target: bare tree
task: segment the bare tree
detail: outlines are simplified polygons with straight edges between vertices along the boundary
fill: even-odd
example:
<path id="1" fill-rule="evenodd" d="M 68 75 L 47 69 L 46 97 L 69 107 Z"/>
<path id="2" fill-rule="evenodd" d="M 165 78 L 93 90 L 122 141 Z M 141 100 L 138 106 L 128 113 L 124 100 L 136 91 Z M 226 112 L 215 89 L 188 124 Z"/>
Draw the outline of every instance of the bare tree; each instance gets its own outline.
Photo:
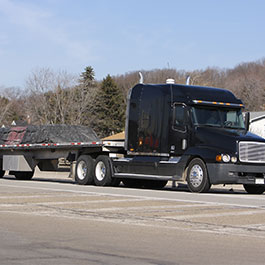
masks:
<path id="1" fill-rule="evenodd" d="M 55 72 L 47 68 L 40 68 L 32 72 L 27 81 L 26 88 L 28 93 L 26 98 L 27 108 L 24 112 L 25 115 L 30 115 L 34 124 L 44 124 L 63 123 L 88 125 L 95 124 L 96 115 L 92 115 L 93 105 L 98 97 L 99 89 L 101 82 L 94 81 L 94 71 L 92 67 L 88 66 L 78 79 L 64 71 Z M 191 75 L 191 85 L 199 85 L 219 87 L 229 89 L 240 98 L 242 98 L 247 110 L 252 111 L 265 109 L 265 59 L 255 62 L 243 63 L 231 69 L 222 69 L 210 67 L 206 69 L 202 70 L 187 71 L 174 69 L 156 69 L 148 71 L 142 71 L 145 83 L 165 83 L 166 79 L 173 78 L 177 84 L 185 84 L 187 75 Z M 128 90 L 139 82 L 139 71 L 135 71 L 113 77 L 114 81 L 122 92 L 124 104 L 126 103 Z M 4 117 L 11 105 L 7 101 L 3 106 L 2 116 Z M 6 118 L 0 117 L 0 121 Z M 20 100 L 23 100 L 23 96 Z"/>
<path id="2" fill-rule="evenodd" d="M 28 115 L 30 115 L 33 123 L 38 124 L 44 124 L 67 123 L 71 113 L 71 104 L 72 106 L 71 89 L 77 84 L 77 79 L 72 75 L 64 71 L 55 72 L 47 68 L 40 68 L 42 69 L 37 69 L 31 73 L 26 83 L 26 88 L 28 92 L 28 98 L 27 103 L 28 111 Z"/>
<path id="3" fill-rule="evenodd" d="M 16 87 L 11 87 L 5 88 L 3 87 L 1 91 L 0 102 L 0 125 L 2 125 L 9 126 L 12 122 L 14 120 L 24 120 L 25 118 L 25 104 L 22 90 Z"/>
<path id="4" fill-rule="evenodd" d="M 233 91 L 238 97 L 242 99 L 245 105 L 247 110 L 252 111 L 257 111 L 262 110 L 264 106 L 265 92 L 265 66 L 264 61 L 260 61 L 249 63 L 243 63 L 228 71 L 227 70 L 226 87 Z"/>
<path id="5" fill-rule="evenodd" d="M 221 69 L 213 67 L 209 67 L 204 70 L 200 70 L 188 71 L 172 69 L 156 69 L 149 71 L 140 71 L 144 74 L 144 83 L 165 83 L 167 78 L 171 78 L 175 79 L 175 83 L 184 84 L 187 76 L 190 76 L 190 85 L 210 86 L 224 88 L 232 91 L 238 97 L 242 99 L 245 104 L 247 110 L 252 111 L 265 110 L 265 57 L 264 59 L 254 62 L 240 64 L 232 69 Z M 125 101 L 129 88 L 138 83 L 139 79 L 138 71 L 136 71 L 113 77 L 118 86 L 123 92 Z"/>

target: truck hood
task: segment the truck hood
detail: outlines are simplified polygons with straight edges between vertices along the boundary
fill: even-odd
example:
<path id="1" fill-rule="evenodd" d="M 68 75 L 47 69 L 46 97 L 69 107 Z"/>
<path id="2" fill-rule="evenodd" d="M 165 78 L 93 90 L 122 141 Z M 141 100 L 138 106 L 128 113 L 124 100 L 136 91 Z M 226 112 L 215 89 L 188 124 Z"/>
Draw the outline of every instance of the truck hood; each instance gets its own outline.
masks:
<path id="1" fill-rule="evenodd" d="M 265 142 L 265 139 L 262 138 L 254 134 L 249 132 L 245 132 L 244 130 L 236 130 L 219 128 L 207 127 L 196 127 L 195 130 L 194 140 L 196 141 L 194 143 L 197 147 L 198 145 L 203 146 L 208 146 L 212 148 L 215 148 L 219 150 L 219 152 L 231 152 L 233 153 L 237 151 L 237 142 L 242 141 L 246 141 Z"/>

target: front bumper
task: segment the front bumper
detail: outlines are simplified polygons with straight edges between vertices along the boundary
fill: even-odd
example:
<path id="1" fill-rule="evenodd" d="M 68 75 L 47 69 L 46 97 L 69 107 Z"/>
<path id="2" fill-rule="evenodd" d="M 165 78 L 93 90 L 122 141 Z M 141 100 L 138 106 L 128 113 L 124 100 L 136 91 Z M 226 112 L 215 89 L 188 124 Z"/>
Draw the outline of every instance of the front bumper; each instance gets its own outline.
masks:
<path id="1" fill-rule="evenodd" d="M 213 184 L 264 184 L 265 169 L 265 165 L 242 165 L 234 164 L 214 163 L 206 163 L 209 176 L 210 183 Z"/>

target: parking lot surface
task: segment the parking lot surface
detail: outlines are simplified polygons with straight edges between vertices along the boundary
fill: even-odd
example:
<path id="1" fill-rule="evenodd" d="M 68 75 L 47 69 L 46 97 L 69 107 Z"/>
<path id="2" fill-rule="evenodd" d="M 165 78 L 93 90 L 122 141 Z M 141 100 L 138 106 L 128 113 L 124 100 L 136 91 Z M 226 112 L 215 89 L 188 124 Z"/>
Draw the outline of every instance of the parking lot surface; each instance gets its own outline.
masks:
<path id="1" fill-rule="evenodd" d="M 0 264 L 7 264 L 263 264 L 265 256 L 264 251 L 265 243 L 265 195 L 247 195 L 241 187 L 231 186 L 226 187 L 216 186 L 208 194 L 191 194 L 183 184 L 173 190 L 169 185 L 163 190 L 129 189 L 121 186 L 116 188 L 108 187 L 78 186 L 64 174 L 51 175 L 43 173 L 35 176 L 32 181 L 18 181 L 10 176 L 0 179 Z"/>

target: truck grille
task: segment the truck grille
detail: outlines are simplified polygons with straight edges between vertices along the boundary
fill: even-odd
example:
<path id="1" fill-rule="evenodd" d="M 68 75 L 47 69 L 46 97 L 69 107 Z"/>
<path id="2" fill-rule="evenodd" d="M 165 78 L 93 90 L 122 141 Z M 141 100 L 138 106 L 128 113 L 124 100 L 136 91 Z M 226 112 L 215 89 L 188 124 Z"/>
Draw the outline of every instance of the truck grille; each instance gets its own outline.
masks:
<path id="1" fill-rule="evenodd" d="M 239 159 L 241 162 L 256 163 L 265 163 L 265 143 L 255 142 L 239 142 Z"/>

